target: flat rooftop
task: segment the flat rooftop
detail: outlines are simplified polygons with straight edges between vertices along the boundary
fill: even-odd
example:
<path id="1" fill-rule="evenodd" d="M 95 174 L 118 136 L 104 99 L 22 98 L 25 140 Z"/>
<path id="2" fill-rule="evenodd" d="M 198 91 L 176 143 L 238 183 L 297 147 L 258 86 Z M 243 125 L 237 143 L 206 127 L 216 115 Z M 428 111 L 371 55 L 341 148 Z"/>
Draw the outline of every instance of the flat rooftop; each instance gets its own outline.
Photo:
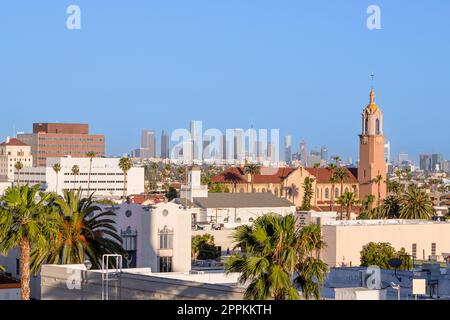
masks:
<path id="1" fill-rule="evenodd" d="M 346 220 L 328 221 L 323 224 L 325 226 L 367 226 L 388 225 L 430 225 L 441 224 L 450 225 L 450 222 L 440 221 L 418 220 L 394 219 L 384 219 L 380 220 Z"/>

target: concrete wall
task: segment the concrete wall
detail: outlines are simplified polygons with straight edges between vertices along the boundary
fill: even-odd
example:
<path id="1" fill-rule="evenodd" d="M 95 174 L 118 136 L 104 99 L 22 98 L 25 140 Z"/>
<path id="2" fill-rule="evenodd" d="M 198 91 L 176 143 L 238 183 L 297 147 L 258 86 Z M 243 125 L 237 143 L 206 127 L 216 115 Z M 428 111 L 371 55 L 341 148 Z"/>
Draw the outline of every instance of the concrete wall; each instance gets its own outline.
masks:
<path id="1" fill-rule="evenodd" d="M 149 275 L 122 273 L 116 289 L 114 282 L 111 282 L 109 293 L 110 300 L 118 299 L 123 300 L 165 300 L 169 299 L 218 300 L 243 299 L 243 289 L 227 285 L 207 284 L 198 282 L 160 277 Z M 97 272 L 73 269 L 69 267 L 63 266 L 45 265 L 42 270 L 42 300 L 97 300 L 102 299 L 102 287 L 101 274 Z"/>
<path id="2" fill-rule="evenodd" d="M 343 265 L 350 266 L 360 266 L 360 253 L 364 245 L 370 242 L 388 242 L 397 250 L 404 248 L 410 254 L 412 254 L 412 244 L 417 244 L 417 259 L 428 259 L 431 254 L 432 243 L 436 243 L 436 254 L 440 255 L 444 252 L 450 252 L 450 223 L 436 222 L 438 223 L 428 222 L 397 224 L 350 225 L 322 225 L 323 238 L 327 246 L 322 252 L 322 258 L 329 266 L 339 266 Z"/>

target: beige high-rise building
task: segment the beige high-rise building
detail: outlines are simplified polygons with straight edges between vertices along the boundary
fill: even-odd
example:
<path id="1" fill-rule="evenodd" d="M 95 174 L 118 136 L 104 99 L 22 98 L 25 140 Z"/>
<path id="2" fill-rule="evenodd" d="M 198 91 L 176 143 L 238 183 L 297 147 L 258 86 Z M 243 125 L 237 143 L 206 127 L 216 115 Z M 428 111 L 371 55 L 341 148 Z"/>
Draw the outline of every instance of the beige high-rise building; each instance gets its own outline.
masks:
<path id="1" fill-rule="evenodd" d="M 15 138 L 7 138 L 6 141 L 0 144 L 0 180 L 5 181 L 14 181 L 15 165 L 17 162 L 21 162 L 24 167 L 32 167 L 33 159 L 30 146 Z"/>
<path id="2" fill-rule="evenodd" d="M 383 118 L 382 111 L 375 102 L 375 92 L 372 87 L 370 94 L 370 103 L 364 110 L 362 116 L 362 133 L 359 135 L 360 139 L 360 158 L 358 168 L 359 192 L 359 198 L 363 199 L 369 195 L 374 195 L 375 199 L 374 206 L 378 200 L 386 198 L 386 165 L 384 153 L 385 143 L 385 138 L 383 134 Z M 379 175 L 382 179 L 378 184 L 376 180 Z"/>

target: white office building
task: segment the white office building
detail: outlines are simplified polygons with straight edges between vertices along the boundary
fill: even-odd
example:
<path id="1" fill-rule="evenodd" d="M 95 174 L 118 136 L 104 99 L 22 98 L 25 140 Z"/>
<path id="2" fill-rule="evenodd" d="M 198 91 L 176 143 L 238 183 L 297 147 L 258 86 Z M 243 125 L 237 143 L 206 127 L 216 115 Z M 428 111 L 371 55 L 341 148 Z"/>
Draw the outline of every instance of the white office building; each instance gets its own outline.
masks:
<path id="1" fill-rule="evenodd" d="M 87 192 L 89 181 L 89 171 L 91 167 L 89 191 L 94 192 L 94 197 L 105 197 L 115 199 L 122 197 L 124 189 L 124 174 L 119 166 L 119 158 L 92 158 L 92 166 L 89 158 L 82 158 L 62 157 L 60 158 L 48 158 L 45 167 L 28 167 L 21 169 L 20 176 L 21 183 L 27 183 L 30 185 L 40 184 L 43 190 L 62 194 L 64 189 L 74 190 L 80 189 Z M 132 167 L 127 173 L 126 190 L 125 195 L 136 194 L 140 194 L 144 192 L 144 167 Z M 75 165 L 79 167 L 79 172 L 76 176 L 71 171 Z M 57 174 L 53 168 L 54 164 L 59 164 L 61 169 Z"/>

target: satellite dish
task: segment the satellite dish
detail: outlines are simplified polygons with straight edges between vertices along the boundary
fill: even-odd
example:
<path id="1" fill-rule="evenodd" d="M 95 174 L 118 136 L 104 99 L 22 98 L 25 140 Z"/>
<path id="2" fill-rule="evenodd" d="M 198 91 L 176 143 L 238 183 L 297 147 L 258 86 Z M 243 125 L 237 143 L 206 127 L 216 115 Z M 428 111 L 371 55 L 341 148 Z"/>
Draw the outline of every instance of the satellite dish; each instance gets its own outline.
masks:
<path id="1" fill-rule="evenodd" d="M 402 260 L 398 258 L 393 258 L 388 261 L 389 264 L 392 268 L 396 269 L 400 268 L 402 264 Z"/>

